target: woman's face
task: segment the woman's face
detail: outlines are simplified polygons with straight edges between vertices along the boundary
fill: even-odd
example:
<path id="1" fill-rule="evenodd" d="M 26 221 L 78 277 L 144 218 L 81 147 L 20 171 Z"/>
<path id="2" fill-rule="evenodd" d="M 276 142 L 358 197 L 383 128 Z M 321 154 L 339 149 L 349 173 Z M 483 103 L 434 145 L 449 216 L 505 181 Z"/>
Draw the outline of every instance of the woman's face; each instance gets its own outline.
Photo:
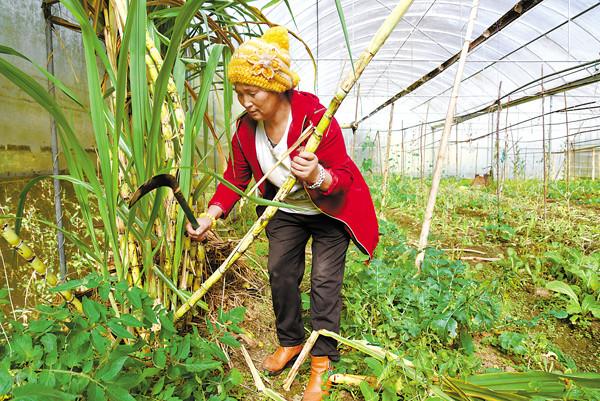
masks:
<path id="1" fill-rule="evenodd" d="M 281 105 L 282 99 L 282 94 L 276 92 L 268 91 L 255 86 L 237 83 L 234 87 L 239 102 L 246 110 L 251 118 L 256 121 L 263 120 L 270 120 Z"/>

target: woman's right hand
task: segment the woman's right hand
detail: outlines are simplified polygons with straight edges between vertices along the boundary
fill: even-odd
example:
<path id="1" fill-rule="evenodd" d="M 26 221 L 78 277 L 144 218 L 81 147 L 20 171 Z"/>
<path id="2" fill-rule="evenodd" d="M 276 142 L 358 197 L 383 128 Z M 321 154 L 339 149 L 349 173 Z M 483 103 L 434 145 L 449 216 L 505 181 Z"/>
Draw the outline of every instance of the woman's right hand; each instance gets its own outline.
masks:
<path id="1" fill-rule="evenodd" d="M 190 238 L 194 241 L 203 241 L 206 237 L 208 232 L 212 227 L 214 221 L 210 216 L 214 216 L 214 219 L 219 219 L 222 214 L 223 214 L 223 210 L 219 206 L 215 205 L 211 205 L 206 212 L 201 214 L 196 220 L 199 226 L 195 231 L 190 222 L 186 222 L 186 231 Z"/>
<path id="2" fill-rule="evenodd" d="M 208 216 L 203 216 L 196 219 L 199 226 L 195 231 L 190 222 L 186 222 L 186 231 L 190 238 L 194 241 L 203 241 L 206 237 L 207 233 L 210 229 L 212 225 L 212 221 Z"/>

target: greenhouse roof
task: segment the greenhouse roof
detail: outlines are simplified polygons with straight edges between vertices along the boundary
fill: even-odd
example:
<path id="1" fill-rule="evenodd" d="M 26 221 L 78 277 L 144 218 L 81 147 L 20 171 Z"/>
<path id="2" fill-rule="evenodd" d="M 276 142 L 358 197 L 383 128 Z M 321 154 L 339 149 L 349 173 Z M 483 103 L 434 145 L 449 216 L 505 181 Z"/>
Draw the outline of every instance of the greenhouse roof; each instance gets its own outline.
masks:
<path id="1" fill-rule="evenodd" d="M 510 100 L 541 92 L 541 78 L 600 58 L 600 2 L 596 0 L 545 0 L 541 1 L 481 0 L 472 38 L 482 36 L 485 40 L 471 51 L 467 59 L 456 115 L 472 112 L 497 101 L 500 81 L 502 97 L 510 94 Z M 357 85 L 338 113 L 339 123 L 350 123 L 365 117 L 376 108 L 460 52 L 463 42 L 472 2 L 464 0 L 416 0 L 360 79 L 360 90 Z M 271 21 L 286 26 L 300 35 L 312 51 L 319 67 L 316 79 L 311 59 L 301 43 L 293 40 L 292 49 L 296 69 L 302 78 L 300 89 L 315 91 L 325 103 L 331 99 L 342 77 L 350 71 L 349 57 L 335 2 L 289 1 L 295 19 L 283 3 L 264 12 Z M 396 104 L 396 113 L 407 122 L 438 120 L 445 116 L 458 62 L 400 99 Z M 352 55 L 355 60 L 367 46 L 376 31 L 397 2 L 392 0 L 341 1 L 346 22 Z M 544 79 L 544 91 L 598 73 L 598 64 L 593 62 L 582 67 Z M 596 83 L 566 92 L 568 107 L 596 101 L 598 88 Z M 519 15 L 502 29 L 488 37 L 484 33 L 511 10 Z M 361 126 L 387 127 L 388 111 L 362 122 Z M 540 113 L 540 104 L 533 107 L 519 107 L 519 115 Z M 358 92 L 360 101 L 356 112 L 356 96 Z M 523 13 L 516 4 L 525 9 Z"/>

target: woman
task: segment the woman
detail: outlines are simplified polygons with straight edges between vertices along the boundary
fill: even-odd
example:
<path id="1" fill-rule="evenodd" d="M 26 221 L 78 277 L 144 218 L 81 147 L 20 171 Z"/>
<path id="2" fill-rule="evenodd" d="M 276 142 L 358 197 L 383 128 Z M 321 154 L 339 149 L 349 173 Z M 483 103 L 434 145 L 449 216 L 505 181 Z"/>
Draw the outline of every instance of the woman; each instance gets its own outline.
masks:
<path id="1" fill-rule="evenodd" d="M 371 256 L 378 240 L 377 220 L 368 188 L 358 169 L 347 154 L 339 125 L 333 120 L 315 154 L 296 149 L 271 173 L 259 189 L 263 197 L 271 199 L 291 172 L 299 180 L 285 200 L 292 207 L 279 209 L 266 228 L 269 245 L 268 266 L 279 346 L 276 351 L 265 359 L 263 366 L 270 375 L 278 374 L 293 362 L 301 350 L 305 335 L 301 315 L 300 285 L 304 272 L 306 243 L 312 236 L 311 309 L 311 322 L 313 330 L 326 329 L 338 332 L 342 304 L 340 293 L 342 285 L 346 252 L 351 238 L 364 253 Z M 258 181 L 273 167 L 284 152 L 297 140 L 304 129 L 311 124 L 316 126 L 325 110 L 313 94 L 292 90 L 298 84 L 298 76 L 290 70 L 288 34 L 284 27 L 276 27 L 268 29 L 262 37 L 248 40 L 235 51 L 229 64 L 228 78 L 233 85 L 240 103 L 248 112 L 239 118 L 232 142 L 232 154 L 223 178 L 244 191 L 252 177 Z M 336 341 L 320 336 L 311 352 L 311 375 L 303 401 L 319 401 L 328 390 L 322 390 L 322 374 L 331 369 L 330 361 L 339 359 Z M 219 184 L 207 210 L 198 217 L 199 228 L 194 231 L 189 222 L 185 229 L 193 240 L 203 240 L 208 230 L 214 227 L 217 218 L 225 218 L 241 196 L 223 185 Z"/>

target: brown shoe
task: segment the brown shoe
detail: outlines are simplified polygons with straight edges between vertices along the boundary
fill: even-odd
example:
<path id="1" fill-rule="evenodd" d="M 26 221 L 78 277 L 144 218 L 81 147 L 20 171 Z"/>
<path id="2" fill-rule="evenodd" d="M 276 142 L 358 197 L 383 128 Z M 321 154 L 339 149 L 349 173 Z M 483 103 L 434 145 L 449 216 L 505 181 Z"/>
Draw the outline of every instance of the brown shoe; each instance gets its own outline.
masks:
<path id="1" fill-rule="evenodd" d="M 286 368 L 292 365 L 301 351 L 304 345 L 296 345 L 298 346 L 285 347 L 279 346 L 276 351 L 265 359 L 263 363 L 263 367 L 269 375 L 274 376 L 279 374 Z"/>
<path id="2" fill-rule="evenodd" d="M 302 401 L 321 401 L 324 396 L 329 394 L 329 388 L 332 386 L 328 379 L 325 383 L 322 378 L 326 372 L 330 372 L 332 369 L 330 361 L 328 356 L 311 356 L 311 374 Z"/>

